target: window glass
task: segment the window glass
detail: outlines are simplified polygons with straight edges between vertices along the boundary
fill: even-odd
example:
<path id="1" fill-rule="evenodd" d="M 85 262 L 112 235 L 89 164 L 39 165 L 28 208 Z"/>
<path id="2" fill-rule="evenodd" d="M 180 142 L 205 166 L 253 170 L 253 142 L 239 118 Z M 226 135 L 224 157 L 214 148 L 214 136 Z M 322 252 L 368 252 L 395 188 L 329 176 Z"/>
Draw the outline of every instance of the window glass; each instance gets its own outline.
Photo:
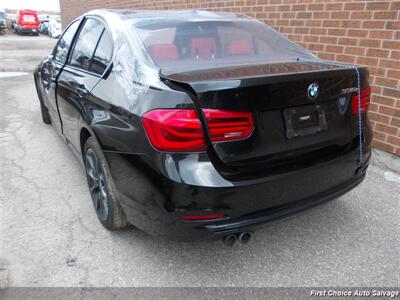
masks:
<path id="1" fill-rule="evenodd" d="M 91 61 L 90 70 L 91 71 L 98 74 L 103 74 L 108 65 L 111 60 L 112 56 L 112 41 L 110 36 L 106 29 L 103 29 L 103 32 L 101 36 L 97 46 L 93 57 Z"/>
<path id="2" fill-rule="evenodd" d="M 103 32 L 104 27 L 101 22 L 95 19 L 87 19 L 80 33 L 71 55 L 70 65 L 76 67 L 86 70 L 90 70 L 91 61 L 96 47 L 100 37 Z"/>
<path id="3" fill-rule="evenodd" d="M 58 62 L 63 64 L 66 62 L 68 51 L 71 45 L 74 36 L 76 31 L 78 28 L 80 21 L 76 21 L 70 25 L 66 30 L 62 36 L 57 44 L 54 54 L 54 60 Z"/>
<path id="4" fill-rule="evenodd" d="M 163 70 L 180 71 L 189 71 L 207 68 L 223 67 L 236 65 L 294 61 L 299 58 L 313 58 L 309 52 L 289 40 L 284 36 L 261 22 L 249 20 L 200 20 L 188 20 L 180 19 L 178 15 L 176 18 L 166 19 L 154 19 L 128 20 L 129 27 L 138 33 L 153 61 Z"/>

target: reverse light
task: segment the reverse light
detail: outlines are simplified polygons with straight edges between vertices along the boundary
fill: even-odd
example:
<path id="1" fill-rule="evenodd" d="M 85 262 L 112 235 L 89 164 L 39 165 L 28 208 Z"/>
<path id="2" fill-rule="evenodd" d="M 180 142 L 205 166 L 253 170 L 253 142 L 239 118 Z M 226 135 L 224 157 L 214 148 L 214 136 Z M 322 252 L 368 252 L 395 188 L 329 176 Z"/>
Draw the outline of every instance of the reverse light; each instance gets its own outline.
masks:
<path id="1" fill-rule="evenodd" d="M 371 93 L 371 89 L 372 88 L 368 87 L 361 91 L 360 96 L 360 111 L 363 113 L 368 111 L 369 104 L 370 102 Z M 359 105 L 358 98 L 359 97 L 358 93 L 352 97 L 352 111 L 354 115 L 357 115 L 358 113 L 358 103 Z"/>
<path id="2" fill-rule="evenodd" d="M 209 109 L 204 109 L 203 112 L 207 120 L 209 130 L 212 142 L 223 141 L 238 140 L 246 138 L 251 134 L 254 128 L 253 116 L 251 112 L 247 112 L 229 111 Z"/>
<path id="3" fill-rule="evenodd" d="M 157 109 L 147 112 L 142 118 L 144 127 L 150 142 L 154 148 L 160 151 L 177 152 L 192 152 L 205 151 L 206 145 L 202 125 L 195 110 L 193 109 Z M 206 118 L 212 142 L 230 141 L 243 139 L 248 137 L 252 132 L 254 128 L 253 116 L 251 112 L 243 112 L 208 109 L 204 109 L 203 112 Z"/>
<path id="4" fill-rule="evenodd" d="M 197 221 L 208 220 L 224 218 L 226 216 L 223 214 L 214 214 L 210 215 L 190 215 L 182 216 L 182 220 L 187 221 Z"/>

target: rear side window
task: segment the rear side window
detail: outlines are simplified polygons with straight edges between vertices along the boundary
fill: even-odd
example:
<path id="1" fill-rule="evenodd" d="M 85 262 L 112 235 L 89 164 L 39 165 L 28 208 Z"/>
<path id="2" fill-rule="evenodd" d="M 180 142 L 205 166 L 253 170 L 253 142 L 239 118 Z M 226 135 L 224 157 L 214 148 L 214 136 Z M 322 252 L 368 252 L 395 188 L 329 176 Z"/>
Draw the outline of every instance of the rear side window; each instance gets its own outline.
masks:
<path id="1" fill-rule="evenodd" d="M 89 70 L 100 75 L 103 74 L 111 60 L 112 56 L 113 45 L 112 42 L 110 35 L 105 28 L 104 28 L 100 38 L 100 39 L 97 45 L 92 59 L 90 64 L 90 68 Z"/>
<path id="2" fill-rule="evenodd" d="M 76 21 L 70 25 L 66 30 L 60 39 L 54 51 L 54 60 L 62 64 L 66 62 L 68 51 L 71 45 L 74 36 L 79 26 L 80 21 Z"/>
<path id="3" fill-rule="evenodd" d="M 70 61 L 70 65 L 81 69 L 93 72 L 97 74 L 103 74 L 111 60 L 112 56 L 112 40 L 108 32 L 100 21 L 95 19 L 87 19 L 80 33 L 72 53 Z"/>

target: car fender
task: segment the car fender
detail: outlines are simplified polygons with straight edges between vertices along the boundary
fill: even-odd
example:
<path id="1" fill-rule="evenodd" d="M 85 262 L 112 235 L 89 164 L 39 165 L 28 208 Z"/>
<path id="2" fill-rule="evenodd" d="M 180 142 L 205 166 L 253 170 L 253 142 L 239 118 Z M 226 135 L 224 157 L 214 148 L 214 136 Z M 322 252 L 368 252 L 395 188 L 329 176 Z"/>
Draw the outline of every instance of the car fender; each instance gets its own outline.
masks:
<path id="1" fill-rule="evenodd" d="M 100 146 L 102 148 L 101 144 L 99 141 L 98 134 L 97 134 L 95 129 L 91 127 L 85 119 L 84 119 L 81 114 L 78 121 L 78 126 L 79 130 L 77 133 L 79 136 L 79 140 L 81 141 L 80 148 L 78 149 L 80 153 L 82 156 L 83 158 L 83 153 L 84 143 L 82 144 L 81 136 L 83 130 L 87 130 L 91 137 L 93 137 L 95 140 Z"/>
<path id="2" fill-rule="evenodd" d="M 41 65 L 40 65 L 38 66 L 37 66 L 33 73 L 34 77 L 34 81 L 37 94 L 40 102 L 48 109 L 49 105 L 48 100 L 44 93 L 43 94 L 43 89 L 41 76 L 39 70 L 41 67 Z"/>

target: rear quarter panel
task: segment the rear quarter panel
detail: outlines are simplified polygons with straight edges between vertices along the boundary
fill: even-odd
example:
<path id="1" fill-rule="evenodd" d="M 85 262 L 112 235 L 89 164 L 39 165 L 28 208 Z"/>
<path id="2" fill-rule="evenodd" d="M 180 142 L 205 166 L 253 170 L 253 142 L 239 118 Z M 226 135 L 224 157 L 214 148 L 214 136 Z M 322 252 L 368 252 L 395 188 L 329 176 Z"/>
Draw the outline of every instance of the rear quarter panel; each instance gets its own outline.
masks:
<path id="1" fill-rule="evenodd" d="M 129 87 L 123 82 L 119 78 L 116 72 L 111 72 L 107 79 L 102 79 L 91 92 L 92 96 L 91 100 L 86 103 L 84 120 L 88 123 L 96 134 L 103 150 L 135 154 L 142 153 L 146 153 L 154 151 L 148 140 L 143 128 L 141 118 L 147 111 L 158 108 L 192 108 L 193 104 L 188 95 L 182 92 L 172 90 L 161 82 L 157 82 L 157 86 L 146 86 L 133 82 L 129 83 Z"/>

